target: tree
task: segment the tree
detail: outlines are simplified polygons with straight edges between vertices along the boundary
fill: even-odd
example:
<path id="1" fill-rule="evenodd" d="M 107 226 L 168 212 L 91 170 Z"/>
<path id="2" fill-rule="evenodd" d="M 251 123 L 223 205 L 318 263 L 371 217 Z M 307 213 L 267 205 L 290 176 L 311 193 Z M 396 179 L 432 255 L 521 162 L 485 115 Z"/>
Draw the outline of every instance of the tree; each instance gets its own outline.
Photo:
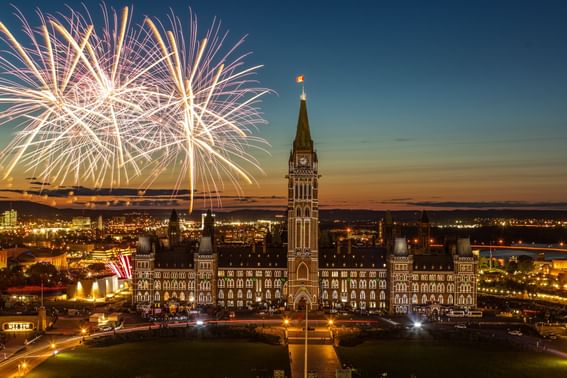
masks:
<path id="1" fill-rule="evenodd" d="M 532 271 L 534 268 L 534 262 L 532 257 L 526 255 L 522 255 L 518 257 L 517 268 L 520 271 L 524 273 L 528 273 Z"/>
<path id="2" fill-rule="evenodd" d="M 513 273 L 517 271 L 518 269 L 518 263 L 515 261 L 509 261 L 506 267 L 507 272 L 509 273 Z"/>
<path id="3" fill-rule="evenodd" d="M 29 278 L 29 283 L 32 285 L 40 285 L 43 279 L 45 285 L 46 284 L 52 282 L 54 277 L 58 277 L 58 273 L 57 269 L 53 265 L 49 263 L 40 262 L 30 266 L 26 272 L 26 274 Z"/>

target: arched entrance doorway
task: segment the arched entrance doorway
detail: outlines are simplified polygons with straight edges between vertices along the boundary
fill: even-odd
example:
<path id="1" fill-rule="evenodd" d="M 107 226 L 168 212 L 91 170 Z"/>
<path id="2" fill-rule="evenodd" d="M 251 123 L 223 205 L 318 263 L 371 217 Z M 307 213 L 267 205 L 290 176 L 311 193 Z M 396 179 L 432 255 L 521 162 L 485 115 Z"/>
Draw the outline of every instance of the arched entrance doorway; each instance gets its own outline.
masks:
<path id="1" fill-rule="evenodd" d="M 301 289 L 296 295 L 294 299 L 293 305 L 293 309 L 297 311 L 305 310 L 307 307 L 310 311 L 312 308 L 312 302 L 308 292 L 304 289 Z"/>

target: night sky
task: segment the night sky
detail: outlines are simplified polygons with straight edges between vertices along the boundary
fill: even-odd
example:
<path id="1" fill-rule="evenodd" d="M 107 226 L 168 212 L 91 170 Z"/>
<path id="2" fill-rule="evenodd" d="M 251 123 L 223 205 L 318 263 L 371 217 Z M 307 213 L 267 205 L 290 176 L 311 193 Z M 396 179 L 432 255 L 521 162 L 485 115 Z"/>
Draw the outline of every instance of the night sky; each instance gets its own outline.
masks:
<path id="1" fill-rule="evenodd" d="M 184 18 L 190 6 L 196 12 L 203 32 L 214 16 L 221 19 L 233 42 L 243 35 L 249 34 L 242 51 L 253 51 L 246 63 L 266 65 L 257 75 L 262 85 L 277 92 L 264 98 L 263 109 L 268 125 L 262 127 L 257 134 L 271 142 L 271 156 L 257 154 L 267 175 L 256 174 L 259 186 L 244 186 L 250 201 L 234 205 L 230 199 L 225 202 L 226 208 L 283 204 L 285 200 L 287 161 L 296 126 L 300 91 L 294 79 L 297 74 L 304 74 L 312 136 L 319 155 L 321 179 L 320 202 L 325 207 L 382 209 L 413 208 L 494 207 L 518 206 L 555 207 L 549 202 L 567 202 L 567 1 L 316 1 L 106 1 L 112 6 L 134 5 L 134 19 L 141 23 L 145 14 L 165 18 L 170 8 Z M 80 2 L 12 1 L 20 10 L 34 20 L 33 7 L 38 4 L 45 13 L 64 9 L 65 3 L 79 8 Z M 2 5 L 0 20 L 16 31 L 19 24 L 7 5 Z M 6 145 L 13 130 L 3 125 L 0 129 L 0 146 Z M 15 181 L 14 187 L 27 189 L 22 173 Z M 165 178 L 153 187 L 168 188 L 173 183 Z M 98 12 L 97 3 L 89 6 L 95 16 Z"/>

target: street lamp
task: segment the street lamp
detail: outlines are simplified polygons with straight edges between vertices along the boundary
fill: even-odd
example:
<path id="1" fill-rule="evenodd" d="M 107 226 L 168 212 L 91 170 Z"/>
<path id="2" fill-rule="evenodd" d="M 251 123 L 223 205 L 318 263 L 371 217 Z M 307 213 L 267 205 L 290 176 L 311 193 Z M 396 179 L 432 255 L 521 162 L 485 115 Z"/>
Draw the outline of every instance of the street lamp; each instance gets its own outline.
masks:
<path id="1" fill-rule="evenodd" d="M 283 322 L 284 326 L 284 338 L 286 343 L 287 343 L 288 337 L 288 327 L 290 323 L 290 320 L 287 318 L 285 318 Z"/>
<path id="2" fill-rule="evenodd" d="M 23 376 L 25 373 L 25 369 L 27 368 L 27 364 L 26 362 L 22 362 L 17 365 L 18 367 L 18 374 L 19 376 Z"/>

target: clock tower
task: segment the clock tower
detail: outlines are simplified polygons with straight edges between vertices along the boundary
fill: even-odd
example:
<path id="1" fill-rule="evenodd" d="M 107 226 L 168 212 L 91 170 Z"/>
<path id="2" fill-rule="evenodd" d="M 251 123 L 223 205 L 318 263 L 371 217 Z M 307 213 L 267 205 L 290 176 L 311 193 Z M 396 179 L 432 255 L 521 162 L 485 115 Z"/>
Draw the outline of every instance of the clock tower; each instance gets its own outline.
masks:
<path id="1" fill-rule="evenodd" d="M 318 162 L 317 157 L 310 134 L 305 95 L 301 96 L 299 116 L 296 133 L 289 161 L 288 190 L 288 307 L 294 309 L 303 309 L 307 305 L 311 309 L 317 309 L 319 294 L 318 269 L 318 239 L 319 229 L 318 220 L 319 216 L 318 201 Z"/>

